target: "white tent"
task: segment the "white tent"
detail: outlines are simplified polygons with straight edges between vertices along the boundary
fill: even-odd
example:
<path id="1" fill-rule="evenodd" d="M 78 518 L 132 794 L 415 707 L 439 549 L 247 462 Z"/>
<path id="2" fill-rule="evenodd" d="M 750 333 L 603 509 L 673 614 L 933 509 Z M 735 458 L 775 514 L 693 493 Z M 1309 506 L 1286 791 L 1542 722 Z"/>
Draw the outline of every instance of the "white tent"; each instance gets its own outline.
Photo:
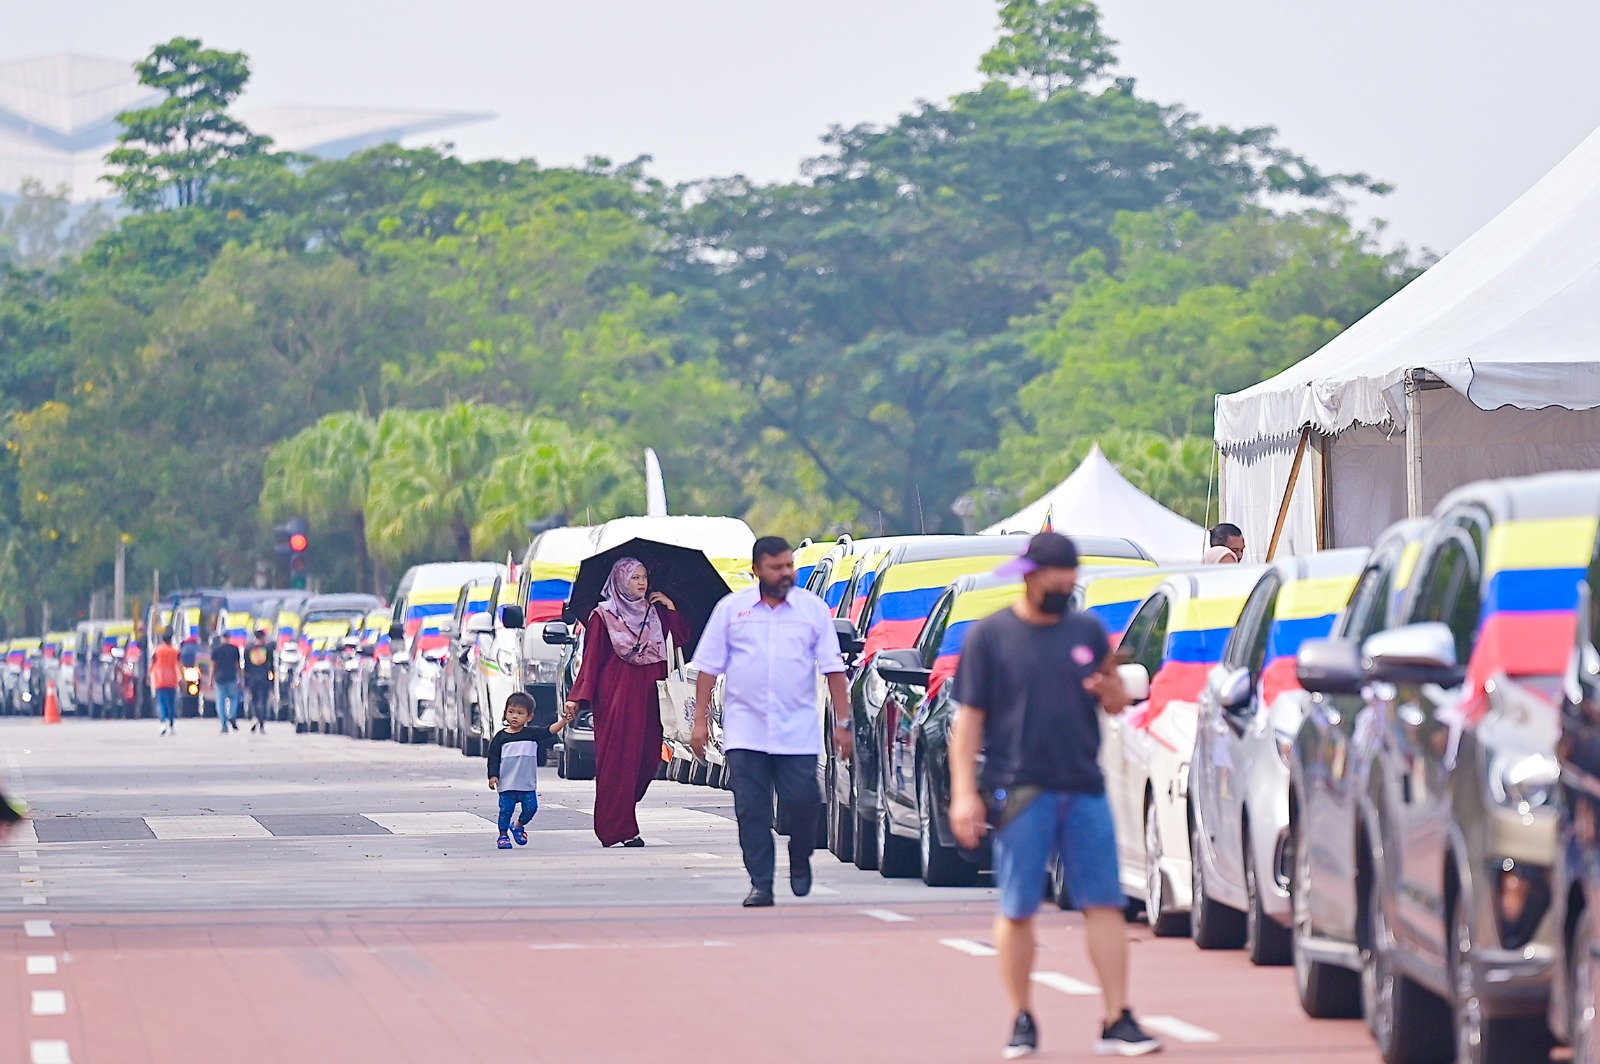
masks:
<path id="1" fill-rule="evenodd" d="M 1221 492 L 1224 516 L 1243 528 L 1253 553 L 1264 550 L 1281 524 L 1279 554 L 1371 542 L 1385 525 L 1408 514 L 1427 513 L 1448 490 L 1475 479 L 1600 465 L 1600 226 L 1600 135 L 1598 130 L 1526 194 L 1410 285 L 1304 361 L 1244 391 L 1216 398 L 1216 441 L 1222 453 Z"/>
<path id="2" fill-rule="evenodd" d="M 1197 563 L 1207 547 L 1206 530 L 1166 508 L 1125 479 L 1096 444 L 1076 470 L 1049 492 L 1013 516 L 983 530 L 984 534 L 1035 533 L 1043 527 L 1047 515 L 1051 515 L 1054 528 L 1065 533 L 1122 537 L 1135 541 L 1160 562 Z"/>

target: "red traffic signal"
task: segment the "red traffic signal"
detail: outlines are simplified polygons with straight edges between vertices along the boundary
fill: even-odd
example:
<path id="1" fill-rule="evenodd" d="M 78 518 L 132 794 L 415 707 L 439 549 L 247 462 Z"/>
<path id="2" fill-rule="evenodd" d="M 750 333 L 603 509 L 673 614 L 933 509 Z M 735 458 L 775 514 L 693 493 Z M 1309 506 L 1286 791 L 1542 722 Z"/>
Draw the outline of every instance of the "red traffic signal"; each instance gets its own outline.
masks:
<path id="1" fill-rule="evenodd" d="M 289 546 L 291 551 L 297 553 L 304 552 L 307 548 L 309 544 L 308 538 L 305 534 L 296 532 L 290 535 L 289 540 Z"/>

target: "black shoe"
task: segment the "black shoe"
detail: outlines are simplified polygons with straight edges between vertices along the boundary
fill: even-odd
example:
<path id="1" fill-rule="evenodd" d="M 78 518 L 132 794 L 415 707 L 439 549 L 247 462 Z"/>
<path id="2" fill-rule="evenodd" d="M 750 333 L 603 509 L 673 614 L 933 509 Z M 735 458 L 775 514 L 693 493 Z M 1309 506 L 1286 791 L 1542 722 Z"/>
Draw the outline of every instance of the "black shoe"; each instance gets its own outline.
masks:
<path id="1" fill-rule="evenodd" d="M 1029 1012 L 1021 1011 L 1014 1021 L 1013 1031 L 1009 1042 L 1002 1053 L 1003 1059 L 1009 1060 L 1032 1056 L 1036 1053 L 1038 1045 L 1038 1032 L 1033 1018 Z"/>
<path id="2" fill-rule="evenodd" d="M 753 887 L 742 903 L 742 907 L 750 908 L 761 907 L 771 907 L 775 904 L 773 894 L 770 889 L 764 890 L 758 887 Z"/>
<path id="3" fill-rule="evenodd" d="M 621 842 L 622 846 L 630 848 L 639 848 L 645 846 L 644 840 L 639 835 Z"/>
<path id="4" fill-rule="evenodd" d="M 1097 1055 L 1132 1057 L 1146 1055 L 1160 1051 L 1163 1047 L 1162 1043 L 1142 1030 L 1133 1017 L 1130 1010 L 1124 1009 L 1116 1021 L 1103 1027 L 1102 1034 L 1094 1049 Z"/>
<path id="5" fill-rule="evenodd" d="M 812 889 L 813 879 L 809 859 L 798 865 L 791 863 L 790 880 L 793 894 L 797 897 L 806 897 Z"/>

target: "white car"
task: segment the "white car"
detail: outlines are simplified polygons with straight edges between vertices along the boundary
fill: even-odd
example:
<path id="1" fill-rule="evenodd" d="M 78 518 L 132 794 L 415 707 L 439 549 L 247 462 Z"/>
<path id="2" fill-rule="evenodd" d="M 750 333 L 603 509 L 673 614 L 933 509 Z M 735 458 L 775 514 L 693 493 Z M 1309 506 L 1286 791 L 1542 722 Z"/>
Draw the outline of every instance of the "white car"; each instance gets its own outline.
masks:
<path id="1" fill-rule="evenodd" d="M 490 562 L 445 562 L 416 565 L 403 576 L 394 596 L 391 630 L 390 683 L 392 737 L 401 742 L 427 742 L 442 722 L 439 711 L 440 682 L 450 637 L 445 630 L 465 584 L 484 579 L 492 581 L 504 574 L 504 566 Z"/>
<path id="2" fill-rule="evenodd" d="M 525 692 L 520 656 L 524 638 L 524 616 L 522 608 L 513 602 L 516 591 L 502 580 L 495 585 L 490 595 L 487 611 L 466 617 L 464 634 L 471 642 L 471 686 L 463 753 L 472 756 L 484 756 L 492 738 L 502 727 L 503 709 L 511 693 Z M 542 762 L 545 752 L 556 740 L 548 733 L 549 721 L 536 733 Z"/>

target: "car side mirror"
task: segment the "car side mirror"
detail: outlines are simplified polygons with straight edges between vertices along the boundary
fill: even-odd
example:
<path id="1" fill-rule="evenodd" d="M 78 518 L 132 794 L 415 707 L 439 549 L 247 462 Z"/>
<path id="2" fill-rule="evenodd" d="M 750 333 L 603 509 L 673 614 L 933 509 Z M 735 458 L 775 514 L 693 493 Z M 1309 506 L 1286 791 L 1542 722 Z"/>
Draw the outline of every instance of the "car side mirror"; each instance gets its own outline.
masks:
<path id="1" fill-rule="evenodd" d="M 509 630 L 520 630 L 525 628 L 526 622 L 523 608 L 515 605 L 508 605 L 501 608 L 500 613 L 500 622 L 503 627 Z"/>
<path id="2" fill-rule="evenodd" d="M 356 637 L 346 637 L 341 640 L 341 649 L 345 651 L 351 651 L 359 649 L 360 645 L 360 640 Z"/>
<path id="3" fill-rule="evenodd" d="M 1358 695 L 1367 681 L 1359 646 L 1351 640 L 1310 639 L 1301 644 L 1296 659 L 1296 673 L 1299 685 L 1309 693 Z"/>
<path id="4" fill-rule="evenodd" d="M 1369 678 L 1400 684 L 1433 684 L 1448 688 L 1459 686 L 1465 674 L 1457 664 L 1454 635 L 1444 623 L 1424 622 L 1377 633 L 1368 639 L 1362 649 L 1363 666 Z"/>
<path id="5" fill-rule="evenodd" d="M 575 638 L 569 626 L 563 621 L 550 621 L 545 624 L 542 630 L 542 638 L 546 644 L 555 645 L 570 645 L 575 642 Z"/>
<path id="6" fill-rule="evenodd" d="M 377 653 L 377 648 L 376 644 L 363 644 L 358 649 L 359 656 L 369 658 L 375 658 Z"/>
<path id="7" fill-rule="evenodd" d="M 465 626 L 466 633 L 470 635 L 491 635 L 494 630 L 494 623 L 492 617 L 487 613 L 477 613 L 467 619 Z"/>
<path id="8" fill-rule="evenodd" d="M 1249 709 L 1253 701 L 1254 687 L 1249 669 L 1237 668 L 1228 671 L 1221 679 L 1217 689 L 1219 705 L 1224 712 L 1237 715 Z"/>
<path id="9" fill-rule="evenodd" d="M 399 641 L 404 639 L 406 634 L 404 624 L 399 622 L 391 624 L 389 631 L 389 635 L 392 641 Z"/>
<path id="10" fill-rule="evenodd" d="M 395 665 L 399 665 L 403 666 L 409 664 L 411 657 L 407 651 L 403 650 L 395 650 L 391 656 L 391 662 Z"/>
<path id="11" fill-rule="evenodd" d="M 920 654 L 914 649 L 904 648 L 884 651 L 875 656 L 873 666 L 884 680 L 889 683 L 926 687 L 932 671 L 924 667 Z"/>
<path id="12" fill-rule="evenodd" d="M 864 649 L 864 642 L 861 638 L 853 622 L 847 618 L 835 618 L 833 622 L 841 655 L 850 656 L 858 654 Z"/>
<path id="13" fill-rule="evenodd" d="M 1137 663 L 1127 663 L 1118 666 L 1117 671 L 1130 702 L 1134 704 L 1146 701 L 1150 694 L 1150 676 L 1145 666 Z"/>

